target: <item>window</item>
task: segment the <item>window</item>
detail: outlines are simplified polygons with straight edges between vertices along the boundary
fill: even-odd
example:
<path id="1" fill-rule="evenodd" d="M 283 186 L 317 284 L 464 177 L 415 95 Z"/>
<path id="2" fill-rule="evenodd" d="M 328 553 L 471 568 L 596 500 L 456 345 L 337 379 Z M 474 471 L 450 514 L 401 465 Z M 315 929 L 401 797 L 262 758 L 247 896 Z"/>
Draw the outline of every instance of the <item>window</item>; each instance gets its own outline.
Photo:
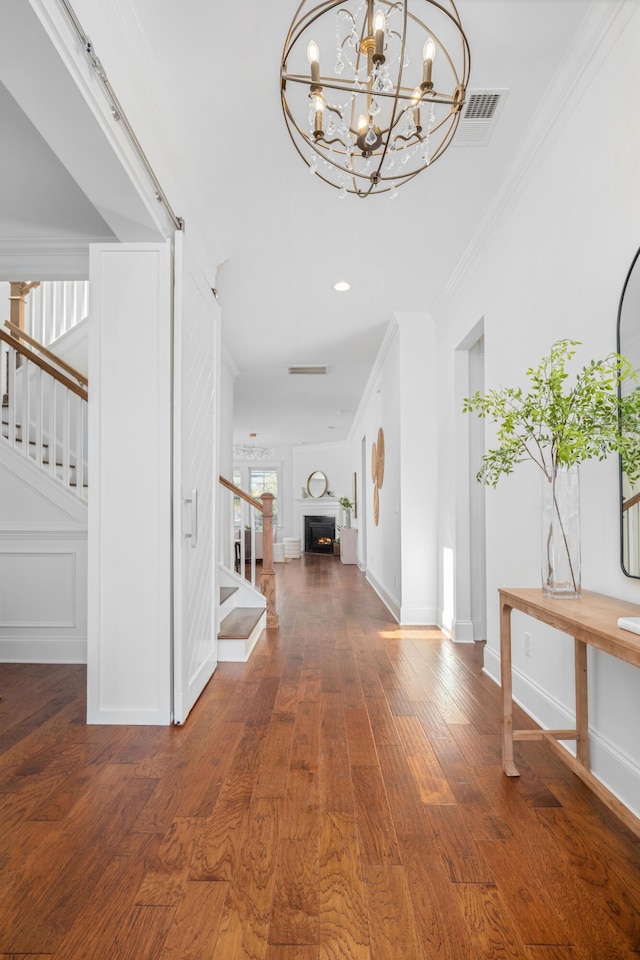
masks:
<path id="1" fill-rule="evenodd" d="M 234 527 L 239 528 L 242 522 L 242 513 L 241 500 L 239 496 L 233 496 L 233 505 Z M 242 474 L 240 470 L 234 468 L 233 473 L 233 485 L 242 489 Z"/>
<path id="2" fill-rule="evenodd" d="M 278 526 L 278 506 L 279 470 L 271 468 L 253 468 L 252 466 L 249 470 L 249 493 L 255 497 L 259 497 L 264 493 L 270 493 L 276 498 L 273 503 L 273 522 L 274 526 Z M 261 526 L 261 517 L 258 517 L 258 526 Z"/>

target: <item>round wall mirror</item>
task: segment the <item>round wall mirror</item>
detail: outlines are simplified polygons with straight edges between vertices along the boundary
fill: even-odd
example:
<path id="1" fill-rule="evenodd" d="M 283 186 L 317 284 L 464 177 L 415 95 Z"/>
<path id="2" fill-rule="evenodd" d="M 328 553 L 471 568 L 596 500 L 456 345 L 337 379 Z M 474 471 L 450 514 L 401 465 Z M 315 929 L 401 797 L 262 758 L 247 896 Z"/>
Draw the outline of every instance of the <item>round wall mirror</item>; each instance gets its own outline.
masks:
<path id="1" fill-rule="evenodd" d="M 324 496 L 328 489 L 328 481 L 326 475 L 320 471 L 314 471 L 309 477 L 307 483 L 307 491 L 310 497 L 317 498 Z"/>
<path id="2" fill-rule="evenodd" d="M 618 314 L 617 350 L 630 361 L 636 372 L 640 373 L 640 249 L 633 260 L 623 287 Z M 628 577 L 640 578 L 640 482 L 630 483 L 621 467 L 620 473 L 621 537 L 621 562 L 623 571 Z M 632 381 L 627 380 L 622 383 L 619 388 L 623 394 L 637 388 Z"/>

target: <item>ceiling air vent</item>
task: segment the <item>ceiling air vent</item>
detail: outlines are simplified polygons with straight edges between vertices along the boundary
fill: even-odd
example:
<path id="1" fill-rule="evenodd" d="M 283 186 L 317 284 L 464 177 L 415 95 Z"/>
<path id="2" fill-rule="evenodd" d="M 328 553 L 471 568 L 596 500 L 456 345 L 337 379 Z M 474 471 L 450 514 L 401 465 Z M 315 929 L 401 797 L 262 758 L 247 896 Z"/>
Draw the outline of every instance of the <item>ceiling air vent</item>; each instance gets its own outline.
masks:
<path id="1" fill-rule="evenodd" d="M 291 375 L 327 375 L 328 371 L 328 365 L 288 365 L 288 373 Z"/>
<path id="2" fill-rule="evenodd" d="M 495 126 L 496 120 L 508 92 L 505 88 L 500 90 L 485 90 L 467 91 L 467 96 L 458 128 L 451 145 L 460 146 L 482 146 L 487 144 Z"/>

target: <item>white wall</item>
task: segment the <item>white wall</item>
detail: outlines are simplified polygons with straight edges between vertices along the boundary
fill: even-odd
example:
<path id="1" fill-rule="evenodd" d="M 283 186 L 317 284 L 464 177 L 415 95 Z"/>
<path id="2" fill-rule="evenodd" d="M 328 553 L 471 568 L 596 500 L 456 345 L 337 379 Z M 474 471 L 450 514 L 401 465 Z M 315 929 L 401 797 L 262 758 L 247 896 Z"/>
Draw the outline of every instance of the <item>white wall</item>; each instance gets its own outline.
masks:
<path id="1" fill-rule="evenodd" d="M 172 260 L 170 244 L 97 244 L 90 253 L 91 304 L 89 345 L 91 400 L 89 407 L 89 470 L 91 478 L 89 525 L 88 722 L 93 723 L 170 723 L 171 716 L 171 335 Z"/>
<path id="2" fill-rule="evenodd" d="M 302 489 L 306 487 L 309 476 L 316 471 L 321 471 L 326 475 L 328 482 L 328 490 L 337 498 L 345 496 L 353 500 L 353 468 L 350 461 L 350 451 L 346 442 L 339 443 L 313 444 L 294 447 L 292 453 L 293 464 L 292 477 L 294 498 L 299 499 L 302 495 Z"/>
<path id="3" fill-rule="evenodd" d="M 9 299 L 10 293 L 10 283 L 7 281 L 0 281 L 0 326 L 3 326 L 5 321 L 10 320 L 10 303 Z"/>
<path id="4" fill-rule="evenodd" d="M 221 475 L 230 480 L 232 479 L 233 469 L 233 422 L 234 400 L 234 381 L 237 374 L 237 368 L 227 351 L 222 349 L 221 353 L 219 398 L 218 409 L 218 455 Z"/>
<path id="5" fill-rule="evenodd" d="M 567 63 L 567 81 L 579 77 L 574 96 L 545 137 L 535 138 L 536 120 L 532 122 L 532 136 L 519 171 L 513 170 L 516 193 L 504 192 L 505 205 L 492 233 L 476 238 L 467 258 L 467 268 L 439 314 L 438 384 L 441 401 L 438 453 L 440 502 L 440 564 L 448 554 L 456 561 L 456 471 L 460 461 L 458 421 L 460 399 L 455 390 L 455 352 L 484 317 L 486 388 L 524 383 L 524 373 L 561 336 L 583 341 L 581 361 L 615 350 L 617 304 L 628 267 L 640 241 L 640 127 L 633 98 L 612 96 L 612 91 L 637 89 L 640 82 L 640 9 L 637 4 L 601 5 L 602 24 L 587 21 L 582 46 Z M 486 495 L 487 644 L 484 667 L 495 678 L 499 677 L 498 649 L 499 633 L 497 593 L 499 586 L 523 586 L 539 584 L 539 485 L 535 466 L 525 463 Z M 592 760 L 596 774 L 635 811 L 640 813 L 640 671 L 600 654 L 590 657 Z M 513 635 L 516 698 L 545 726 L 570 727 L 574 700 L 572 643 L 565 636 L 514 614 Z M 581 467 L 583 587 L 639 603 L 640 583 L 623 577 L 619 567 L 618 463 L 614 458 Z M 532 658 L 524 658 L 523 630 L 532 633 Z M 446 584 L 441 581 L 439 604 L 446 608 Z M 487 425 L 487 445 L 496 436 Z"/>
<path id="6" fill-rule="evenodd" d="M 0 662 L 86 663 L 87 630 L 87 506 L 4 442 L 0 440 L 0 632 Z"/>
<path id="7" fill-rule="evenodd" d="M 436 379 L 435 372 L 436 342 L 434 322 L 425 314 L 396 314 L 390 325 L 350 432 L 351 462 L 358 475 L 358 500 L 364 507 L 366 530 L 361 529 L 358 548 L 360 564 L 366 567 L 367 577 L 394 616 L 402 623 L 426 624 L 436 622 L 437 590 L 437 473 L 435 466 L 437 426 Z M 383 485 L 378 491 L 379 523 L 374 520 L 374 489 L 371 466 L 372 449 L 381 427 L 384 435 L 385 459 Z M 363 439 L 365 450 L 365 465 L 362 461 Z M 366 536 L 366 558 L 362 547 Z"/>
<path id="8" fill-rule="evenodd" d="M 426 315 L 395 314 L 400 326 L 401 399 L 400 420 L 400 471 L 402 604 L 401 622 L 405 624 L 435 624 L 437 620 L 437 471 L 435 467 L 438 407 L 435 367 L 436 351 L 436 330 L 434 322 Z"/>

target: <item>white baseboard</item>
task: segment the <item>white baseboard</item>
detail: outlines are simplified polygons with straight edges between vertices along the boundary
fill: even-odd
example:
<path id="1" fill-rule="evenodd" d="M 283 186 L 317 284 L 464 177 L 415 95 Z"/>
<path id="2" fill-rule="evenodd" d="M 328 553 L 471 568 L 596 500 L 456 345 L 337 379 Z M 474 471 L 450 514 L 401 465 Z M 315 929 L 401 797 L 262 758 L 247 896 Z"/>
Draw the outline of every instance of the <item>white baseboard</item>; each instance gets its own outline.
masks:
<path id="1" fill-rule="evenodd" d="M 455 620 L 453 626 L 453 634 L 452 639 L 455 643 L 466 644 L 475 643 L 475 638 L 474 623 L 470 620 Z"/>
<path id="2" fill-rule="evenodd" d="M 437 622 L 436 609 L 424 607 L 415 607 L 404 605 L 401 607 L 400 622 L 401 625 L 414 626 L 435 626 Z"/>
<path id="3" fill-rule="evenodd" d="M 24 639 L 1 638 L 0 643 L 0 662 L 9 663 L 39 663 L 62 664 L 87 664 L 87 640 L 75 638 L 49 639 L 30 638 Z"/>
<path id="4" fill-rule="evenodd" d="M 169 726 L 173 722 L 169 711 L 107 710 L 87 710 L 87 724 L 110 725 L 148 725 Z"/>
<path id="5" fill-rule="evenodd" d="M 401 610 L 400 605 L 396 599 L 390 596 L 386 590 L 368 570 L 366 573 L 366 579 L 380 598 L 395 620 L 400 623 Z"/>
<path id="6" fill-rule="evenodd" d="M 589 737 L 592 772 L 608 790 L 636 815 L 640 818 L 640 766 L 596 729 L 590 726 Z M 572 729 L 575 725 L 575 716 L 569 709 L 524 675 L 516 668 L 512 669 L 513 700 L 540 726 L 547 729 Z M 500 687 L 500 660 L 497 652 L 486 646 L 484 653 L 484 671 Z M 566 741 L 563 745 L 575 756 L 575 744 Z"/>

